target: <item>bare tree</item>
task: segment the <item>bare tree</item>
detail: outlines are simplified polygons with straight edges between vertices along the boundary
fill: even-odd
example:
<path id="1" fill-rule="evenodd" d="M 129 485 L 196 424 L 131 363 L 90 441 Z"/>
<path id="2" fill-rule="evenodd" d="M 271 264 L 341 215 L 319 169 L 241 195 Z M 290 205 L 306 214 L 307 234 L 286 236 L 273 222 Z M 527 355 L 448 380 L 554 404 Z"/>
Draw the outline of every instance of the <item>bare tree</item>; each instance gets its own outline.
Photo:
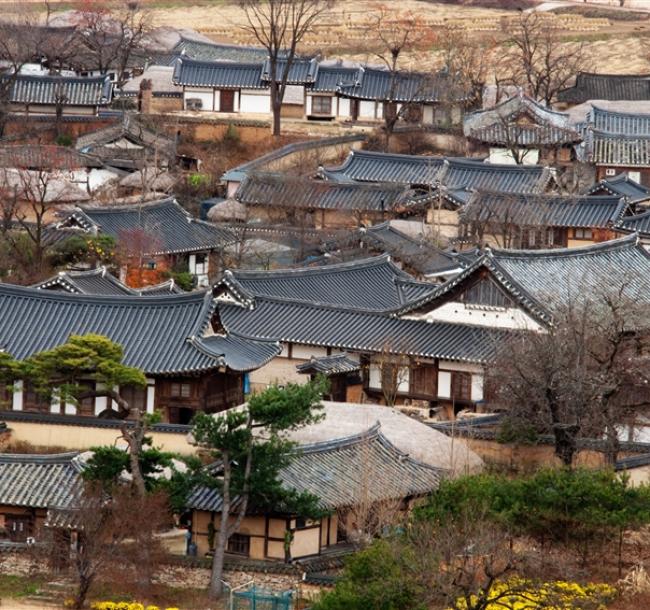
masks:
<path id="1" fill-rule="evenodd" d="M 404 72 L 401 68 L 401 59 L 406 54 L 431 44 L 433 40 L 430 29 L 425 27 L 420 17 L 411 11 L 399 11 L 392 6 L 378 5 L 374 14 L 371 29 L 379 48 L 375 54 L 382 62 L 389 73 L 389 85 L 385 94 L 383 115 L 385 136 L 384 149 L 388 150 L 392 134 L 399 119 L 405 117 L 415 115 L 421 111 L 420 100 L 431 88 L 432 78 L 425 74 Z"/>
<path id="2" fill-rule="evenodd" d="M 269 64 L 269 77 L 273 123 L 272 132 L 275 137 L 281 136 L 281 110 L 290 72 L 297 54 L 297 47 L 330 6 L 330 0 L 240 0 L 240 4 L 245 12 L 247 24 L 243 26 L 267 51 Z"/>
<path id="3" fill-rule="evenodd" d="M 510 49 L 504 63 L 508 66 L 510 82 L 523 86 L 529 95 L 549 105 L 555 100 L 558 91 L 566 87 L 576 74 L 587 67 L 588 59 L 584 42 L 569 43 L 563 44 L 547 15 L 536 11 L 520 12 L 511 34 L 506 43 Z"/>
<path id="4" fill-rule="evenodd" d="M 110 69 L 115 70 L 117 88 L 121 87 L 125 82 L 127 69 L 132 61 L 143 48 L 147 36 L 151 28 L 150 21 L 150 14 L 142 9 L 141 4 L 138 0 L 118 0 L 111 2 L 100 0 L 83 1 L 78 9 L 76 46 L 78 50 L 77 59 L 81 62 L 80 67 L 96 70 L 101 74 L 107 74 Z"/>
<path id="5" fill-rule="evenodd" d="M 169 520 L 166 496 L 160 493 L 138 496 L 128 486 L 118 485 L 107 491 L 104 486 L 94 483 L 89 483 L 84 486 L 83 492 L 72 507 L 62 509 L 52 508 L 48 515 L 48 531 L 45 537 L 45 551 L 54 567 L 67 566 L 76 585 L 73 608 L 80 609 L 84 607 L 85 601 L 94 584 L 99 580 L 113 580 L 122 584 L 126 581 L 134 580 L 134 576 L 145 571 L 151 573 L 164 554 L 160 540 L 153 537 L 142 540 L 142 532 L 160 530 Z M 140 546 L 147 543 L 148 553 L 142 553 Z M 142 561 L 151 562 L 146 567 Z"/>
<path id="6" fill-rule="evenodd" d="M 605 288 L 611 280 L 602 278 L 603 289 L 594 289 L 594 282 L 557 288 L 566 295 L 561 301 L 549 296 L 553 313 L 553 323 L 543 331 L 518 333 L 500 347 L 496 360 L 487 370 L 488 393 L 494 396 L 494 404 L 506 408 L 514 428 L 526 428 L 553 435 L 556 455 L 567 466 L 571 466 L 582 438 L 605 438 L 604 452 L 609 463 L 615 462 L 620 446 L 617 427 L 633 420 L 650 405 L 649 378 L 647 370 L 647 321 L 650 310 L 646 302 L 636 302 L 634 277 L 623 278 L 618 288 Z"/>

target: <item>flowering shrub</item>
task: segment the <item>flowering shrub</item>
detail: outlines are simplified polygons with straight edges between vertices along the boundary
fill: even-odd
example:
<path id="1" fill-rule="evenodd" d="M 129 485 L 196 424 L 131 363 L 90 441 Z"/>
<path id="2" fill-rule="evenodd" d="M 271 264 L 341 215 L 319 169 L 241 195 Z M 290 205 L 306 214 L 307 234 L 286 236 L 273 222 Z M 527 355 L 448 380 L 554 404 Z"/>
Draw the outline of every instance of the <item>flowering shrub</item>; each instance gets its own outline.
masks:
<path id="1" fill-rule="evenodd" d="M 527 610 L 534 608 L 541 610 L 604 610 L 606 606 L 616 595 L 616 589 L 608 584 L 600 583 L 591 583 L 584 585 L 575 582 L 557 581 L 537 585 L 521 579 L 512 579 L 506 582 L 496 582 L 491 588 L 487 597 L 489 601 L 487 606 L 481 606 L 486 610 Z M 454 606 L 454 610 L 471 610 L 478 601 L 478 597 L 472 596 L 468 605 L 465 599 L 459 597 Z"/>
<path id="2" fill-rule="evenodd" d="M 134 602 L 128 602 L 124 601 L 120 602 L 105 601 L 103 602 L 97 602 L 91 605 L 91 610 L 180 610 L 174 607 L 163 608 L 153 605 L 148 605 L 146 606 L 140 603 Z"/>

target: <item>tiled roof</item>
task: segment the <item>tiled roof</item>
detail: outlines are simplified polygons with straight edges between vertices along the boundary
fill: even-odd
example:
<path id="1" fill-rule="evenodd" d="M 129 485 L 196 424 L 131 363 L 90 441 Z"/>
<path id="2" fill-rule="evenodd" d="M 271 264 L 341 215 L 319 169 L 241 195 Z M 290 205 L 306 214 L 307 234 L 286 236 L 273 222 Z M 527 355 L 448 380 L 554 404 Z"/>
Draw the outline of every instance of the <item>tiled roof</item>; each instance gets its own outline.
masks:
<path id="1" fill-rule="evenodd" d="M 635 215 L 624 217 L 619 223 L 617 227 L 620 230 L 626 232 L 636 232 L 645 236 L 650 235 L 650 211 L 645 211 L 645 212 Z"/>
<path id="2" fill-rule="evenodd" d="M 575 86 L 559 91 L 557 97 L 559 102 L 563 102 L 575 104 L 581 103 L 591 100 L 650 100 L 650 75 L 633 75 L 603 74 L 580 72 L 577 76 Z"/>
<path id="3" fill-rule="evenodd" d="M 322 170 L 327 180 L 336 180 L 370 182 L 387 182 L 408 185 L 432 185 L 436 183 L 440 169 L 445 161 L 445 157 L 394 154 L 360 150 L 353 150 L 342 165 Z"/>
<path id="4" fill-rule="evenodd" d="M 173 278 L 166 281 L 156 284 L 133 290 L 141 296 L 158 296 L 168 294 L 183 294 L 186 292 L 176 284 Z"/>
<path id="5" fill-rule="evenodd" d="M 587 190 L 586 195 L 592 195 L 603 191 L 612 195 L 623 197 L 630 203 L 634 204 L 640 202 L 650 199 L 650 188 L 646 187 L 631 179 L 625 171 L 615 177 L 603 179 Z"/>
<path id="6" fill-rule="evenodd" d="M 65 507 L 74 503 L 82 487 L 80 468 L 75 462 L 76 452 L 50 455 L 8 454 L 0 454 L 0 505 L 35 508 L 47 508 L 51 506 Z"/>
<path id="7" fill-rule="evenodd" d="M 508 124 L 496 123 L 491 125 L 471 129 L 467 136 L 478 141 L 496 145 L 539 146 L 553 146 L 570 144 L 582 141 L 583 137 L 576 130 L 547 125 L 522 125 L 514 123 Z"/>
<path id="8" fill-rule="evenodd" d="M 324 176 L 329 179 L 341 179 L 368 182 L 392 182 L 402 184 L 432 186 L 440 185 L 452 190 L 488 189 L 496 191 L 519 192 L 542 192 L 551 180 L 550 169 L 540 166 L 526 166 L 491 164 L 475 159 L 449 158 L 390 154 L 366 151 L 352 151 L 342 166 L 324 170 Z"/>
<path id="9" fill-rule="evenodd" d="M 566 196 L 530 194 L 508 194 L 489 192 L 476 192 L 461 213 L 461 222 L 466 223 L 496 223 L 499 227 L 506 223 L 513 226 L 528 227 L 540 226 L 547 227 L 567 227 L 610 228 L 621 219 L 628 209 L 628 205 L 623 198 L 615 196 Z"/>
<path id="10" fill-rule="evenodd" d="M 114 165 L 130 167 L 134 167 L 136 162 L 142 162 L 149 158 L 157 157 L 172 163 L 175 158 L 176 150 L 176 144 L 174 140 L 160 133 L 156 133 L 146 127 L 129 115 L 124 115 L 123 119 L 117 124 L 83 135 L 78 138 L 75 146 L 77 150 L 97 156 L 105 162 Z M 113 144 L 122 140 L 123 138 L 139 147 L 132 147 L 114 146 Z"/>
<path id="11" fill-rule="evenodd" d="M 409 72 L 401 72 L 392 73 L 385 69 L 362 67 L 357 72 L 348 82 L 341 83 L 337 90 L 342 96 L 354 99 L 402 102 L 425 102 L 456 101 L 468 99 L 469 93 L 465 90 L 456 86 L 453 81 L 444 75 L 440 74 Z"/>
<path id="12" fill-rule="evenodd" d="M 556 303 L 568 302 L 577 295 L 591 295 L 608 288 L 614 290 L 623 289 L 624 293 L 635 299 L 650 300 L 650 256 L 638 242 L 635 235 L 579 248 L 540 250 L 504 250 L 490 249 L 464 271 L 438 288 L 436 292 L 403 307 L 398 313 L 405 314 L 423 309 L 432 309 L 445 300 L 445 295 L 486 268 L 501 286 L 518 302 L 540 320 L 549 323 L 553 317 L 549 307 Z"/>
<path id="13" fill-rule="evenodd" d="M 359 236 L 362 241 L 372 248 L 383 251 L 391 255 L 395 260 L 402 261 L 419 274 L 432 276 L 462 269 L 465 265 L 464 261 L 453 254 L 445 252 L 425 241 L 416 239 L 391 226 L 389 221 L 359 230 Z"/>
<path id="14" fill-rule="evenodd" d="M 650 136 L 627 136 L 593 130 L 589 130 L 585 139 L 586 146 L 584 153 L 587 161 L 598 165 L 605 165 L 629 167 L 650 167 Z"/>
<path id="15" fill-rule="evenodd" d="M 562 145 L 581 141 L 582 137 L 570 124 L 569 114 L 554 111 L 520 92 L 520 93 L 502 102 L 495 107 L 466 114 L 463 119 L 463 129 L 466 136 L 483 142 L 504 145 L 516 144 L 520 146 L 545 145 Z M 528 122 L 522 123 L 517 119 L 524 116 Z"/>
<path id="16" fill-rule="evenodd" d="M 347 82 L 351 82 L 354 78 L 357 72 L 357 68 L 348 67 L 336 65 L 323 65 L 321 64 L 318 69 L 315 82 L 310 90 L 315 93 L 322 92 L 328 92 L 335 93 L 341 84 Z"/>
<path id="17" fill-rule="evenodd" d="M 481 189 L 505 192 L 528 193 L 539 193 L 544 191 L 551 179 L 550 170 L 542 166 L 493 164 L 466 159 L 449 158 L 443 166 L 439 178 L 441 184 L 448 189 L 462 189 L 466 190 Z"/>
<path id="18" fill-rule="evenodd" d="M 114 236 L 118 241 L 130 232 L 143 231 L 151 241 L 146 247 L 151 249 L 148 254 L 167 254 L 218 249 L 235 240 L 233 235 L 228 231 L 206 222 L 195 219 L 173 199 L 169 198 L 157 202 L 116 207 L 84 207 L 73 213 L 62 225 L 71 225 L 76 224 L 88 231 L 96 230 L 101 233 Z"/>
<path id="19" fill-rule="evenodd" d="M 57 275 L 32 286 L 35 288 L 43 290 L 50 290 L 61 291 L 73 294 L 110 295 L 133 295 L 137 293 L 121 282 L 115 277 L 107 271 L 105 267 L 79 272 L 69 271 L 60 271 Z"/>
<path id="20" fill-rule="evenodd" d="M 268 271 L 252 271 L 238 270 L 226 271 L 222 280 L 214 289 L 218 295 L 220 284 L 228 287 L 243 302 L 250 303 L 257 297 L 272 297 L 308 303 L 319 303 L 337 306 L 379 311 L 392 309 L 409 300 L 404 298 L 405 291 L 411 299 L 415 295 L 420 296 L 433 290 L 432 285 L 415 281 L 413 277 L 402 271 L 392 263 L 388 255 L 319 267 L 302 268 Z"/>
<path id="21" fill-rule="evenodd" d="M 225 61 L 217 62 L 204 62 L 191 60 L 180 57 L 176 62 L 172 79 L 176 85 L 208 87 L 257 89 L 267 88 L 267 84 L 261 81 L 262 63 L 237 63 Z"/>
<path id="22" fill-rule="evenodd" d="M 199 292 L 180 295 L 154 297 L 70 295 L 55 291 L 47 291 L 0 284 L 0 315 L 5 322 L 0 330 L 0 346 L 19 360 L 36 353 L 63 344 L 71 334 L 102 334 L 124 347 L 125 363 L 152 374 L 209 370 L 224 364 L 223 359 L 215 358 L 214 352 L 200 349 L 202 331 L 208 326 L 213 305 L 209 295 Z"/>
<path id="23" fill-rule="evenodd" d="M 201 338 L 194 343 L 197 348 L 211 356 L 220 359 L 230 370 L 243 372 L 253 370 L 262 366 L 281 353 L 281 346 L 275 341 L 258 341 L 246 339 L 231 334 L 226 336 L 217 335 Z"/>
<path id="24" fill-rule="evenodd" d="M 482 363 L 490 360 L 494 355 L 495 346 L 504 335 L 502 330 L 451 323 L 401 319 L 384 313 L 285 300 L 265 297 L 256 297 L 253 305 L 248 307 L 226 302 L 218 303 L 220 320 L 229 333 L 255 340 L 278 341 L 336 348 L 351 351 L 367 351 L 380 353 L 385 350 L 406 355 Z"/>
<path id="25" fill-rule="evenodd" d="M 289 69 L 287 84 L 310 84 L 315 82 L 319 68 L 316 58 L 294 58 Z M 263 65 L 261 77 L 263 81 L 270 81 L 270 60 L 266 59 Z M 279 81 L 282 77 L 286 66 L 286 60 L 280 59 L 276 65 L 276 76 Z"/>
<path id="26" fill-rule="evenodd" d="M 587 121 L 594 130 L 598 131 L 631 136 L 650 136 L 650 114 L 646 114 L 627 112 L 619 112 L 610 110 L 602 109 L 592 104 L 592 108 L 587 117 Z"/>
<path id="27" fill-rule="evenodd" d="M 267 52 L 265 48 L 213 43 L 210 43 L 182 38 L 171 51 L 176 56 L 183 56 L 192 59 L 202 61 L 261 62 L 265 60 L 267 56 Z"/>
<path id="28" fill-rule="evenodd" d="M 102 163 L 97 157 L 82 153 L 68 147 L 52 145 L 28 144 L 17 144 L 0 146 L 0 167 L 7 168 L 15 168 L 41 170 L 69 170 L 81 168 L 95 168 L 102 167 Z"/>
<path id="29" fill-rule="evenodd" d="M 234 198 L 243 204 L 308 209 L 327 209 L 373 211 L 380 212 L 393 210 L 402 206 L 409 206 L 412 202 L 414 193 L 405 186 L 386 183 L 373 185 L 357 183 L 338 183 L 286 175 L 287 174 L 257 172 L 248 174 L 240 184 Z"/>
<path id="30" fill-rule="evenodd" d="M 7 78 L 15 78 L 11 88 L 11 102 L 25 104 L 45 104 L 52 105 L 63 99 L 63 104 L 67 106 L 101 106 L 110 104 L 112 90 L 110 80 L 107 76 L 91 77 L 39 76 L 18 75 L 14 77 L 3 77 Z"/>
<path id="31" fill-rule="evenodd" d="M 279 479 L 284 488 L 310 493 L 318 497 L 323 508 L 330 510 L 353 506 L 362 502 L 379 502 L 383 500 L 399 500 L 410 497 L 426 495 L 437 488 L 445 471 L 434 468 L 411 458 L 397 449 L 381 432 L 380 426 L 376 425 L 365 433 L 353 437 L 300 446 L 289 464 L 280 471 Z M 188 501 L 188 507 L 197 510 L 219 511 L 221 506 L 221 495 L 217 489 L 203 487 L 194 491 Z M 280 507 L 262 507 L 268 509 L 276 509 Z"/>
<path id="32" fill-rule="evenodd" d="M 324 374 L 328 376 L 345 373 L 351 373 L 360 371 L 360 363 L 352 359 L 345 353 L 335 355 L 316 358 L 312 356 L 309 361 L 296 365 L 297 372 L 303 374 Z"/>

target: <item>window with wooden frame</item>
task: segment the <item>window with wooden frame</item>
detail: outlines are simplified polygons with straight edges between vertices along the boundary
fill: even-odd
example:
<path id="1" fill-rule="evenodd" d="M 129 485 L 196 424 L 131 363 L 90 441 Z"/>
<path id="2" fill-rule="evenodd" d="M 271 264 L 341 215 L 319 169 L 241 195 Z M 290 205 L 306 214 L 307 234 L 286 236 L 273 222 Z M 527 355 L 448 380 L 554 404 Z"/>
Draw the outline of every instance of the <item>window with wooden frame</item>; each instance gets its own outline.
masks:
<path id="1" fill-rule="evenodd" d="M 329 96 L 312 96 L 312 114 L 332 115 L 332 98 Z"/>
<path id="2" fill-rule="evenodd" d="M 593 231 L 589 228 L 576 228 L 574 231 L 574 238 L 577 239 L 591 240 L 593 237 Z"/>
<path id="3" fill-rule="evenodd" d="M 456 401 L 471 401 L 471 394 L 472 376 L 470 372 L 453 371 L 451 375 L 451 398 Z"/>
<path id="4" fill-rule="evenodd" d="M 170 388 L 170 396 L 174 398 L 191 398 L 191 384 L 187 383 L 173 382 Z"/>
<path id="5" fill-rule="evenodd" d="M 126 386 L 120 389 L 120 392 L 122 396 L 128 403 L 130 407 L 142 410 L 146 410 L 146 403 L 147 389 L 142 387 L 132 386 Z"/>
<path id="6" fill-rule="evenodd" d="M 250 552 L 250 536 L 242 534 L 236 533 L 232 534 L 228 541 L 227 551 L 230 553 L 247 556 L 249 556 Z"/>

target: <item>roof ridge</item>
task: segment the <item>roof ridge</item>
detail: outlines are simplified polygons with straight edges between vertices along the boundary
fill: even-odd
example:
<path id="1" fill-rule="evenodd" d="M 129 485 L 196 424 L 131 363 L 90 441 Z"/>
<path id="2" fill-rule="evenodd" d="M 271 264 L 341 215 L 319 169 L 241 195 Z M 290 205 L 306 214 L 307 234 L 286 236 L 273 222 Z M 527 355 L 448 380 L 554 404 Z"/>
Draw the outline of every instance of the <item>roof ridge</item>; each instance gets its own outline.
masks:
<path id="1" fill-rule="evenodd" d="M 257 62 L 246 62 L 232 61 L 224 59 L 211 61 L 207 60 L 203 60 L 193 59 L 186 56 L 180 56 L 176 60 L 183 64 L 203 65 L 216 68 L 226 67 L 227 68 L 243 68 L 250 69 L 255 68 L 261 70 L 266 60 L 261 60 Z"/>
<path id="2" fill-rule="evenodd" d="M 379 432 L 381 425 L 378 419 L 372 426 L 362 431 L 348 436 L 331 439 L 300 445 L 295 449 L 298 454 L 311 454 L 355 446 L 363 442 L 375 439 L 379 436 Z"/>
<path id="3" fill-rule="evenodd" d="M 0 453 L 0 463 L 19 463 L 48 464 L 71 463 L 73 459 L 79 455 L 80 451 L 72 451 L 53 454 L 26 454 L 4 453 Z"/>
<path id="4" fill-rule="evenodd" d="M 110 206 L 92 205 L 88 206 L 80 205 L 76 207 L 88 215 L 88 213 L 120 213 L 129 212 L 138 213 L 142 208 L 153 209 L 168 206 L 173 203 L 173 207 L 177 207 L 187 214 L 189 214 L 177 201 L 174 196 L 170 196 L 158 200 L 146 202 L 139 202 L 131 204 L 126 204 L 115 206 Z"/>

